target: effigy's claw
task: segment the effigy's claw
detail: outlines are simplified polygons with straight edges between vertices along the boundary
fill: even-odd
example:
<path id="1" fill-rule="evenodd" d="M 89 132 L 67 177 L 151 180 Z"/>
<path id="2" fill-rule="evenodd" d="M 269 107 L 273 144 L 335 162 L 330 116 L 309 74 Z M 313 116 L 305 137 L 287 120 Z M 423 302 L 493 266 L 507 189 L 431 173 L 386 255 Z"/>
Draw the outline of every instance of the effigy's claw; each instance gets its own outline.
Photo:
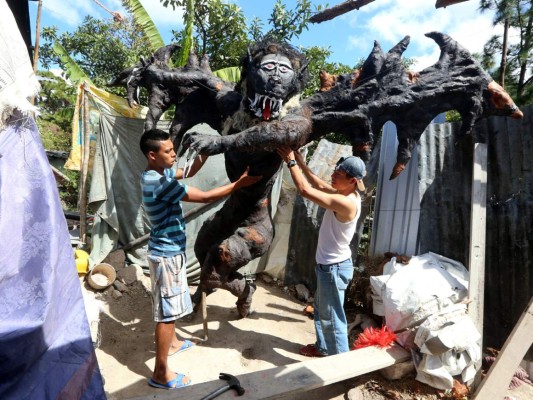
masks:
<path id="1" fill-rule="evenodd" d="M 189 151 L 186 159 L 186 163 L 184 169 L 184 177 L 187 177 L 197 156 L 198 156 L 198 152 L 193 150 Z"/>
<path id="2" fill-rule="evenodd" d="M 182 142 L 180 142 L 180 143 L 176 151 L 176 152 L 178 159 L 182 157 L 186 149 L 183 146 Z"/>
<path id="3" fill-rule="evenodd" d="M 191 149 L 190 152 L 189 157 L 188 155 L 188 160 L 191 160 L 191 162 L 195 162 L 193 161 L 199 156 L 199 152 L 195 149 Z"/>
<path id="4" fill-rule="evenodd" d="M 177 152 L 176 151 L 177 157 L 175 163 L 178 167 L 181 163 L 181 159 L 184 157 L 187 163 L 188 157 L 187 158 L 188 149 L 186 148 L 182 148 L 184 147 L 180 145 Z"/>

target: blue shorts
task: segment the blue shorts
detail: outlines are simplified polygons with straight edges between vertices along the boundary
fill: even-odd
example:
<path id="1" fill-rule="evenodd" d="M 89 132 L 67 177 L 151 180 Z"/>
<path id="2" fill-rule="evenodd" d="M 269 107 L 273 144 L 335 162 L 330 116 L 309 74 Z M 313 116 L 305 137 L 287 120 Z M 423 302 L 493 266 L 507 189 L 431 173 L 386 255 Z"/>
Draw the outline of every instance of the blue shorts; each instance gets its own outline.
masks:
<path id="1" fill-rule="evenodd" d="M 193 309 L 187 281 L 185 262 L 186 261 L 185 254 L 179 254 L 172 257 L 164 257 L 148 255 L 152 292 L 153 314 L 154 321 L 159 322 L 171 322 L 191 313 Z"/>

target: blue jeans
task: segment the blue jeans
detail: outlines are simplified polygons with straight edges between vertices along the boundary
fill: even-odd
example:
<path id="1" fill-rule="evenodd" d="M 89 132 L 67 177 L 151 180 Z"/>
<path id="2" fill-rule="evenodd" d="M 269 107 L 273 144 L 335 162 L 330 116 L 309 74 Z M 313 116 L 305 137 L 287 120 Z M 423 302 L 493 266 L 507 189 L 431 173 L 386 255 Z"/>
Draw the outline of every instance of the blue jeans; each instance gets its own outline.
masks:
<path id="1" fill-rule="evenodd" d="M 352 260 L 349 259 L 339 263 L 326 265 L 321 264 L 317 264 L 315 268 L 317 279 L 317 289 L 315 294 L 314 313 L 314 321 L 317 340 L 315 344 L 317 350 L 325 354 L 332 355 L 350 351 L 348 340 L 347 321 L 343 306 L 344 304 L 345 292 L 349 283 L 353 276 L 353 267 Z"/>

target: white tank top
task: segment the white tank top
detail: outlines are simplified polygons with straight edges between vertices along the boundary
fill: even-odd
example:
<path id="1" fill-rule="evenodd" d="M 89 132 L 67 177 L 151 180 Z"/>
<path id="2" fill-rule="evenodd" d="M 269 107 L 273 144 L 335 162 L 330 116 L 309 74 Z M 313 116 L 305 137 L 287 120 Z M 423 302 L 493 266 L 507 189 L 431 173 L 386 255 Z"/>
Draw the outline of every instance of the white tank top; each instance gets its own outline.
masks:
<path id="1" fill-rule="evenodd" d="M 333 211 L 329 209 L 325 211 L 319 231 L 318 243 L 316 253 L 316 262 L 319 264 L 329 264 L 338 263 L 350 259 L 352 255 L 350 247 L 350 243 L 354 235 L 361 208 L 361 197 L 357 193 L 353 193 L 347 196 L 355 203 L 357 208 L 356 215 L 351 221 L 345 222 L 340 222 L 336 217 Z"/>

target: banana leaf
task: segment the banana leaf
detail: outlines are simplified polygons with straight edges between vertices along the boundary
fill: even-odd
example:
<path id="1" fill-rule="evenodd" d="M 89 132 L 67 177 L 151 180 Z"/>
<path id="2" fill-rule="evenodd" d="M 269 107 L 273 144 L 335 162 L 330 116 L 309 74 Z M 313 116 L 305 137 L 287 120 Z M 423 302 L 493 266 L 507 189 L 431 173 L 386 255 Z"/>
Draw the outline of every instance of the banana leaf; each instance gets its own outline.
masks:
<path id="1" fill-rule="evenodd" d="M 75 60 L 71 58 L 62 45 L 56 40 L 53 45 L 53 49 L 56 54 L 60 58 L 68 78 L 74 83 L 77 84 L 85 80 L 92 84 L 91 80 L 85 72 L 81 68 L 76 62 Z"/>
<path id="2" fill-rule="evenodd" d="M 229 82 L 238 82 L 240 79 L 241 75 L 241 71 L 239 67 L 229 67 L 227 68 L 220 69 L 212 72 L 214 73 L 213 74 L 223 80 Z"/>
<path id="3" fill-rule="evenodd" d="M 134 19 L 136 23 L 140 25 L 143 29 L 148 38 L 153 52 L 166 45 L 165 44 L 160 34 L 153 21 L 139 0 L 123 0 L 123 6 L 132 14 Z"/>
<path id="4" fill-rule="evenodd" d="M 185 27 L 179 55 L 177 63 L 177 66 L 181 66 L 185 65 L 187 61 L 192 47 L 193 39 L 194 13 L 194 0 L 187 0 L 186 6 L 186 10 L 185 17 L 186 15 Z"/>

